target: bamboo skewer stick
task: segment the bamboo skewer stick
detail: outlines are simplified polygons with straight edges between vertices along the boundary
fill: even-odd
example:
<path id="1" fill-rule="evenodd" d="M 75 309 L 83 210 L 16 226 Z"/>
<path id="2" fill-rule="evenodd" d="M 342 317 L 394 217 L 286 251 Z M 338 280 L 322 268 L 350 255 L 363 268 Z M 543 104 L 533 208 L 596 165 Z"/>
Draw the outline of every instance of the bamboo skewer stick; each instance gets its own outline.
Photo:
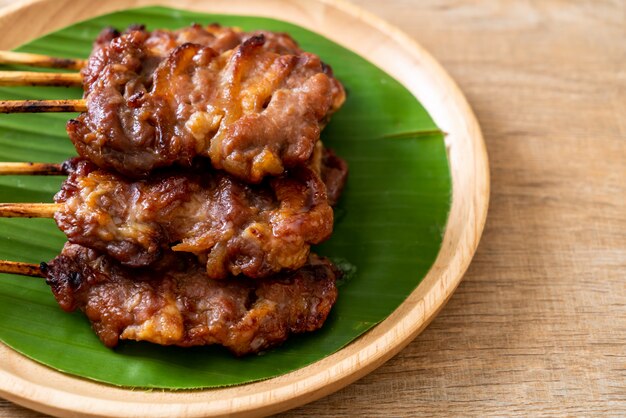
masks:
<path id="1" fill-rule="evenodd" d="M 61 164 L 40 163 L 24 162 L 0 162 L 0 175 L 62 175 L 67 174 Z"/>
<path id="2" fill-rule="evenodd" d="M 62 204 L 50 203 L 0 203 L 0 217 L 17 218 L 52 218 L 56 212 L 62 208 Z"/>
<path id="3" fill-rule="evenodd" d="M 86 101 L 83 99 L 68 99 L 64 100 L 8 100 L 0 101 L 0 113 L 30 113 L 53 112 L 83 112 L 87 110 Z"/>
<path id="4" fill-rule="evenodd" d="M 82 86 L 82 75 L 79 73 L 47 73 L 39 72 L 17 71 L 0 71 L 0 86 L 66 86 L 64 87 L 78 86 Z"/>
<path id="5" fill-rule="evenodd" d="M 70 69 L 79 70 L 85 66 L 86 61 L 81 59 L 75 59 L 59 58 L 36 54 L 8 51 L 0 51 L 0 64 L 17 64 L 33 66 L 37 67 L 56 68 Z"/>
<path id="6" fill-rule="evenodd" d="M 20 71 L 0 71 L 0 86 L 82 86 L 82 77 L 80 73 L 43 73 Z M 71 112 L 81 112 L 86 110 L 86 104 L 84 100 L 18 100 L 14 101 L 0 101 L 0 113 Z M 7 51 L 0 51 L 0 64 L 20 64 L 38 67 L 57 68 L 80 70 L 85 64 L 85 60 L 56 58 L 42 55 Z M 51 218 L 62 205 L 54 204 L 0 203 L 0 216 L 4 217 Z M 0 163 L 0 175 L 15 174 L 46 175 L 65 174 L 62 166 L 58 164 L 36 163 Z M 0 273 L 7 273 L 35 277 L 45 277 L 40 265 L 29 263 L 0 260 Z"/>
<path id="7" fill-rule="evenodd" d="M 41 269 L 40 265 L 31 263 L 8 261 L 4 260 L 0 260 L 0 273 L 16 274 L 33 277 L 45 277 Z"/>

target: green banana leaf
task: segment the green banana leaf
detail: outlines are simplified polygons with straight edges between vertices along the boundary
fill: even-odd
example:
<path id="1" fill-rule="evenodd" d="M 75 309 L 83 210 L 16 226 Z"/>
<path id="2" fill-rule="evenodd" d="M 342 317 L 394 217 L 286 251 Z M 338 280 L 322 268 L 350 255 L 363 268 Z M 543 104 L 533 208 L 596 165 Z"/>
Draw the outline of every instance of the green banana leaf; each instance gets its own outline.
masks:
<path id="1" fill-rule="evenodd" d="M 246 383 L 287 373 L 319 360 L 340 349 L 387 317 L 415 289 L 434 261 L 439 251 L 450 205 L 451 183 L 443 136 L 421 104 L 398 82 L 365 59 L 317 34 L 285 22 L 264 18 L 203 14 L 158 7 L 150 7 L 119 12 L 76 24 L 22 46 L 17 50 L 66 57 L 88 57 L 93 39 L 106 26 L 122 28 L 134 23 L 144 23 L 149 28 L 178 28 L 197 22 L 237 26 L 246 30 L 261 29 L 289 32 L 305 49 L 320 55 L 346 87 L 348 100 L 321 135 L 323 141 L 348 161 L 350 168 L 348 185 L 337 209 L 335 231 L 331 239 L 314 250 L 335 260 L 347 272 L 340 284 L 339 299 L 323 329 L 308 335 L 295 336 L 282 346 L 260 355 L 236 358 L 221 347 L 175 348 L 126 341 L 113 351 L 101 345 L 82 313 L 64 313 L 57 305 L 49 289 L 42 279 L 0 274 L 0 340 L 17 351 L 34 360 L 66 373 L 119 386 L 173 389 L 207 388 Z M 60 162 L 76 154 L 63 128 L 72 114 L 0 114 L 0 161 Z M 49 261 L 60 251 L 65 239 L 51 219 L 0 219 L 0 259 L 30 262 Z M 51 202 L 63 179 L 59 177 L 3 176 L 0 180 L 0 202 Z M 29 87 L 0 88 L 0 99 L 51 98 L 80 98 L 80 89 Z"/>

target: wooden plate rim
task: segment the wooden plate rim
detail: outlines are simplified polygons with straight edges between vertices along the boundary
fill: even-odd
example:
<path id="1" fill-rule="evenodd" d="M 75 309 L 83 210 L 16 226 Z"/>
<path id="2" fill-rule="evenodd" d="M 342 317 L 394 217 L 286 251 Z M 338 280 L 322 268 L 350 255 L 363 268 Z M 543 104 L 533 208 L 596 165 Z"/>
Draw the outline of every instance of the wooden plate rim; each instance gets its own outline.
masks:
<path id="1" fill-rule="evenodd" d="M 113 387 L 62 374 L 32 361 L 0 343 L 0 396 L 29 408 L 59 416 L 124 416 L 128 417 L 209 416 L 235 415 L 240 416 L 260 416 L 278 412 L 307 403 L 340 389 L 368 373 L 400 351 L 425 328 L 445 304 L 460 282 L 475 252 L 485 224 L 489 199 L 489 173 L 487 156 L 482 134 L 472 111 L 461 91 L 434 58 L 409 36 L 377 17 L 343 0 L 266 0 L 262 1 L 230 0 L 199 1 L 187 0 L 114 0 L 106 2 L 91 2 L 87 0 L 30 0 L 5 8 L 0 15 L 0 28 L 15 27 L 15 23 L 25 19 L 32 23 L 27 35 L 10 33 L 0 43 L 2 49 L 10 48 L 76 21 L 121 9 L 157 4 L 179 8 L 216 13 L 265 16 L 289 21 L 322 34 L 362 55 L 398 79 L 423 103 L 440 127 L 445 131 L 453 186 L 452 204 L 441 250 L 433 266 L 419 286 L 386 320 L 339 352 L 300 370 L 265 381 L 227 388 L 180 392 L 136 391 Z M 43 11 L 51 20 L 39 25 Z M 333 31 L 319 30 L 332 24 Z M 357 31 L 361 37 L 355 44 Z"/>

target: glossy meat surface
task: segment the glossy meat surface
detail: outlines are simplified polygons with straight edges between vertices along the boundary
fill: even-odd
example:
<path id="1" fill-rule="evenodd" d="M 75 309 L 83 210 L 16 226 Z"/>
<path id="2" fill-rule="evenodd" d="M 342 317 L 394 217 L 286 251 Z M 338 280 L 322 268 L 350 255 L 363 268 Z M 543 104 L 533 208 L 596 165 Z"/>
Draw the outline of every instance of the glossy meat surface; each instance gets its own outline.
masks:
<path id="1" fill-rule="evenodd" d="M 101 169 L 83 159 L 73 159 L 64 164 L 69 174 L 55 200 L 64 205 L 55 215 L 55 221 L 71 242 L 104 252 L 127 265 L 136 267 L 150 265 L 159 259 L 163 253 L 171 248 L 175 251 L 195 254 L 206 266 L 208 276 L 215 279 L 241 274 L 254 278 L 265 277 L 283 269 L 297 269 L 306 262 L 311 244 L 316 244 L 331 236 L 333 225 L 333 212 L 326 195 L 326 187 L 317 173 L 309 167 L 299 167 L 282 176 L 269 179 L 258 185 L 245 184 L 226 174 L 202 167 L 196 167 L 192 170 L 168 170 L 156 173 L 149 179 L 134 181 Z"/>
<path id="2" fill-rule="evenodd" d="M 245 279 L 208 280 L 203 267 L 192 257 L 170 253 L 151 269 L 132 269 L 123 266 L 109 257 L 75 244 L 66 244 L 61 254 L 49 263 L 42 266 L 44 273 L 58 303 L 66 311 L 81 310 L 86 314 L 99 338 L 109 347 L 115 347 L 120 340 L 146 341 L 163 345 L 191 346 L 217 344 L 223 345 L 237 355 L 255 353 L 281 344 L 291 334 L 313 331 L 322 326 L 337 297 L 336 280 L 338 272 L 328 260 L 312 254 L 305 265 L 297 271 L 279 274 L 267 279 L 256 281 Z"/>
<path id="3" fill-rule="evenodd" d="M 79 154 L 101 167 L 113 169 L 133 178 L 144 177 L 156 168 L 174 165 L 190 166 L 196 156 L 208 157 L 215 168 L 222 169 L 247 182 L 259 182 L 267 175 L 279 175 L 286 169 L 305 164 L 310 157 L 324 125 L 345 99 L 343 87 L 332 75 L 332 71 L 315 55 L 302 51 L 288 35 L 269 32 L 245 33 L 217 26 L 202 27 L 198 25 L 176 31 L 147 31 L 142 28 L 132 28 L 122 35 L 109 30 L 101 34 L 83 74 L 88 111 L 67 124 L 68 133 Z"/>

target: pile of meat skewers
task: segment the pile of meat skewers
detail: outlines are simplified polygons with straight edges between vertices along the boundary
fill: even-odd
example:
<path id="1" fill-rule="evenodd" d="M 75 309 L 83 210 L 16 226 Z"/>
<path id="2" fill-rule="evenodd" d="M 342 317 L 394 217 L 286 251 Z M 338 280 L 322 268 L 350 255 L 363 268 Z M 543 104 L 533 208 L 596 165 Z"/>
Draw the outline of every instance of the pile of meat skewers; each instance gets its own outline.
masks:
<path id="1" fill-rule="evenodd" d="M 79 155 L 57 169 L 68 175 L 53 204 L 45 205 L 45 216 L 52 216 L 69 240 L 60 255 L 40 268 L 62 309 L 84 311 L 102 342 L 112 348 L 122 339 L 183 346 L 221 344 L 237 355 L 253 353 L 279 345 L 291 334 L 316 330 L 324 323 L 337 297 L 336 280 L 340 274 L 330 261 L 310 252 L 310 246 L 328 239 L 333 231 L 333 205 L 339 200 L 347 175 L 347 163 L 322 145 L 319 134 L 346 98 L 342 85 L 333 77 L 332 70 L 315 55 L 301 50 L 289 35 L 262 31 L 249 33 L 217 25 L 195 25 L 175 31 L 157 30 L 150 32 L 137 25 L 121 33 L 108 28 L 101 33 L 81 74 L 85 98 L 76 105 L 85 112 L 67 124 L 67 131 Z"/>

